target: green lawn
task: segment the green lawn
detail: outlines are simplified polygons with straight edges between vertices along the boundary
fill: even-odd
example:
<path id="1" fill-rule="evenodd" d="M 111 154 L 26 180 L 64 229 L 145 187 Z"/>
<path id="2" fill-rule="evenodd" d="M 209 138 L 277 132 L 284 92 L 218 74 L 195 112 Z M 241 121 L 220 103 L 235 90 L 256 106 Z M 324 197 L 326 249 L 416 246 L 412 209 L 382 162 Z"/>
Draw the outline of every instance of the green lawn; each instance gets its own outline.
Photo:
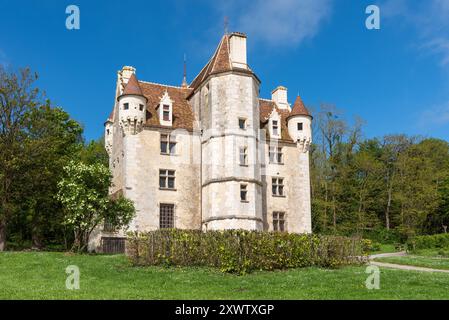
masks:
<path id="1" fill-rule="evenodd" d="M 369 253 L 372 254 L 389 253 L 398 251 L 393 244 L 381 244 L 380 246 L 380 250 L 374 251 Z"/>
<path id="2" fill-rule="evenodd" d="M 449 299 L 449 275 L 381 269 L 380 290 L 369 290 L 365 288 L 365 267 L 348 267 L 336 270 L 328 270 L 313 268 L 271 272 L 258 272 L 244 276 L 223 274 L 215 270 L 203 268 L 172 268 L 166 269 L 157 267 L 139 268 L 131 267 L 124 256 L 86 255 L 67 255 L 63 253 L 29 253 L 8 252 L 0 254 L 0 299 L 383 299 Z M 80 290 L 65 290 L 66 270 L 67 265 L 77 265 L 80 269 L 81 275 Z"/>
<path id="3" fill-rule="evenodd" d="M 386 257 L 374 259 L 377 261 L 407 265 L 411 265 L 421 267 L 426 267 L 430 268 L 439 269 L 449 270 L 449 258 L 445 257 L 439 256 L 436 251 L 425 250 L 427 251 L 420 251 L 415 254 L 411 254 L 406 256 L 394 257 Z"/>

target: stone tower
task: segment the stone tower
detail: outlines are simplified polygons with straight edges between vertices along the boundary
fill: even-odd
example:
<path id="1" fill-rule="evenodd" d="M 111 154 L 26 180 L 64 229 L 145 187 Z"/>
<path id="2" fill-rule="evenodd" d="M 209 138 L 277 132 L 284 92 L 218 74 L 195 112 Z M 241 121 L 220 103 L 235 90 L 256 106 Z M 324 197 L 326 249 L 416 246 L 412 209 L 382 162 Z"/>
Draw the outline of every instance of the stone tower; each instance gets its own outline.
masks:
<path id="1" fill-rule="evenodd" d="M 202 174 L 201 182 L 202 192 L 202 226 L 204 230 L 233 229 L 239 228 L 253 230 L 262 230 L 261 187 L 262 187 L 258 145 L 259 113 L 259 102 L 258 98 L 260 82 L 247 65 L 246 44 L 246 35 L 239 33 L 224 35 L 214 55 L 190 86 L 196 89 L 192 104 L 197 105 L 197 116 L 201 125 L 202 134 L 201 138 Z"/>
<path id="2" fill-rule="evenodd" d="M 146 108 L 147 98 L 143 94 L 139 84 L 135 75 L 135 73 L 132 73 L 122 93 L 117 97 L 118 105 L 118 110 L 120 124 L 125 134 L 136 134 L 141 131 L 146 119 Z"/>
<path id="3" fill-rule="evenodd" d="M 311 232 L 311 208 L 310 179 L 309 150 L 312 139 L 312 130 L 311 125 L 312 121 L 312 117 L 303 102 L 300 96 L 298 94 L 289 116 L 287 118 L 289 135 L 296 144 L 299 151 L 299 158 L 297 162 L 299 166 L 298 171 L 300 173 L 297 177 L 296 185 L 300 207 L 298 210 L 303 213 L 302 217 L 303 221 L 301 221 L 302 231 Z"/>

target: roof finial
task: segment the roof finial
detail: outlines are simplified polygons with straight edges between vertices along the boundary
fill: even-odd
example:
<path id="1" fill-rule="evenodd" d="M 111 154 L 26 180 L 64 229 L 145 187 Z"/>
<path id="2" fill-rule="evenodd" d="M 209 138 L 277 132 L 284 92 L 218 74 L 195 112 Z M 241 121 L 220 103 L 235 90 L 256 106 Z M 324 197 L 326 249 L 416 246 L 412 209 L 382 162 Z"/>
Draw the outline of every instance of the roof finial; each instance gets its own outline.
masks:
<path id="1" fill-rule="evenodd" d="M 224 19 L 224 32 L 226 36 L 228 34 L 228 30 L 229 20 L 228 16 L 225 16 Z"/>
<path id="2" fill-rule="evenodd" d="M 188 86 L 186 78 L 186 55 L 184 52 L 184 65 L 183 76 L 182 85 L 180 85 L 184 88 Z"/>

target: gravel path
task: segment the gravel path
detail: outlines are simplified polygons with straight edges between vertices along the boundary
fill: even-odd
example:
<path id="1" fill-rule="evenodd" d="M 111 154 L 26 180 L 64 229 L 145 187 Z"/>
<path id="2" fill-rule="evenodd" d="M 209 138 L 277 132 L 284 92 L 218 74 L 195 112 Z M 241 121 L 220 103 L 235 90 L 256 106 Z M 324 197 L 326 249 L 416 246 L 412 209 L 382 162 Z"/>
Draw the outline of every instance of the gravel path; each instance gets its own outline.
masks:
<path id="1" fill-rule="evenodd" d="M 378 254 L 370 255 L 369 258 L 369 264 L 372 265 L 377 265 L 375 266 L 390 268 L 402 270 L 406 270 L 426 272 L 434 272 L 449 273 L 449 270 L 436 269 L 424 267 L 420 267 L 408 265 L 405 265 L 389 263 L 374 261 L 375 258 L 390 257 L 405 256 L 407 255 L 405 251 L 401 251 L 403 252 L 387 253 Z"/>

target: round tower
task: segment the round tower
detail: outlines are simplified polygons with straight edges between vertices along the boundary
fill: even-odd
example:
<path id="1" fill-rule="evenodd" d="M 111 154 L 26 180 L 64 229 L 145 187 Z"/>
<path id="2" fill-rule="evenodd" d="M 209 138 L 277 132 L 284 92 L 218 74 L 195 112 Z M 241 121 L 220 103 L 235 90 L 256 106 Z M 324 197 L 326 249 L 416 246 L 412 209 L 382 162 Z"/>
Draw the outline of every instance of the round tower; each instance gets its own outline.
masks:
<path id="1" fill-rule="evenodd" d="M 119 116 L 120 125 L 122 128 L 124 133 L 136 134 L 141 131 L 146 119 L 146 110 L 147 98 L 143 94 L 135 74 L 132 74 L 122 93 L 118 98 Z"/>
<path id="2" fill-rule="evenodd" d="M 296 142 L 297 142 L 299 147 L 301 147 L 303 152 L 308 152 L 309 148 L 312 141 L 312 132 L 311 128 L 312 118 L 299 95 L 297 97 L 290 114 L 287 119 L 288 123 L 288 129 L 290 137 Z"/>

